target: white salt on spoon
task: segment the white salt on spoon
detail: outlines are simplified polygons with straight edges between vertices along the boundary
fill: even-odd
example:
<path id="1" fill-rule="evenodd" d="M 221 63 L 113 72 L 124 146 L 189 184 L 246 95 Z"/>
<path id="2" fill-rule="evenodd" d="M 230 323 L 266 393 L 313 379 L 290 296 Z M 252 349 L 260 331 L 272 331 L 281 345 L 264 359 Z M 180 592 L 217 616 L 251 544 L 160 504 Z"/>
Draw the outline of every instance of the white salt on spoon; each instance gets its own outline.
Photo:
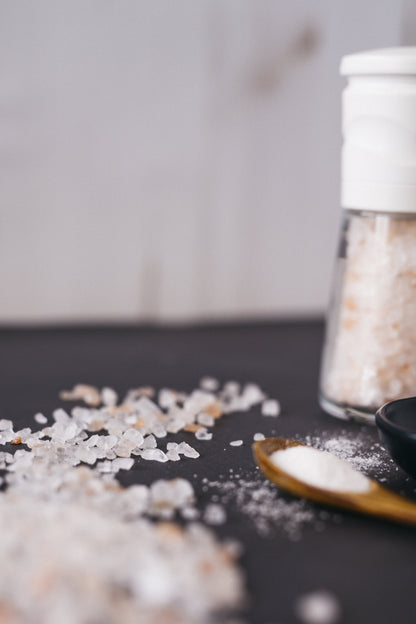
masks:
<path id="1" fill-rule="evenodd" d="M 295 478 L 315 487 L 335 491 L 364 492 L 370 490 L 371 480 L 356 470 L 347 462 L 330 453 L 306 446 L 300 445 L 276 451 L 270 455 L 270 460 L 278 467 Z"/>

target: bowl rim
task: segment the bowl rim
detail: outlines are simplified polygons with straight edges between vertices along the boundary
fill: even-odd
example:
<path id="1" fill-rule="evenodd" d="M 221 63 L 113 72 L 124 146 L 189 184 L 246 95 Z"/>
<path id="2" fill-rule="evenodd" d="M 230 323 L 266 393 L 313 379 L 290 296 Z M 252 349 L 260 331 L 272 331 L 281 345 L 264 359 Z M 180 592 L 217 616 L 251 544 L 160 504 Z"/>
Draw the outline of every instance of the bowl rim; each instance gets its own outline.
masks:
<path id="1" fill-rule="evenodd" d="M 404 403 L 414 403 L 415 411 L 415 417 L 416 415 L 416 396 L 414 397 L 410 397 L 394 400 L 386 403 L 377 410 L 375 417 L 376 425 L 382 430 L 397 436 L 403 439 L 416 442 L 416 417 L 415 420 L 415 429 L 412 431 L 392 421 L 389 417 L 389 413 Z"/>

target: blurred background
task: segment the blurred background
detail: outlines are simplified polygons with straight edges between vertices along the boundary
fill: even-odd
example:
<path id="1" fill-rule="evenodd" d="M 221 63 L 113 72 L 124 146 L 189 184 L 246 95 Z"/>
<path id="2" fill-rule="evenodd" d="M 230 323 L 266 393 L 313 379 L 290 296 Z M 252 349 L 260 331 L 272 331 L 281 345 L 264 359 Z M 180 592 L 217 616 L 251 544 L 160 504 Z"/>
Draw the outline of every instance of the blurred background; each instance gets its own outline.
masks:
<path id="1" fill-rule="evenodd" d="M 384 0 L 179 0 L 0 0 L 0 323 L 143 321 L 178 321 L 273 318 L 322 314 L 326 306 L 340 218 L 339 202 L 340 122 L 342 80 L 338 75 L 339 60 L 344 54 L 369 48 L 415 43 L 416 9 L 410 1 Z"/>

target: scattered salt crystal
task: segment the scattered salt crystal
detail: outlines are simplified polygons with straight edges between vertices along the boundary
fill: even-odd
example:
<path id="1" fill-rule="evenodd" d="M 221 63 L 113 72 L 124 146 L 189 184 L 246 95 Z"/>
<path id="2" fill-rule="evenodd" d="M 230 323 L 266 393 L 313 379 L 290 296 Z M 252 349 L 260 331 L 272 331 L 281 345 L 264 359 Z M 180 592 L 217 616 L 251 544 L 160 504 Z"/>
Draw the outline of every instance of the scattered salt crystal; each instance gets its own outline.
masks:
<path id="1" fill-rule="evenodd" d="M 135 515 L 144 513 L 147 510 L 150 496 L 149 488 L 147 486 L 140 484 L 134 484 L 125 490 L 129 503 L 129 509 L 132 514 Z"/>
<path id="2" fill-rule="evenodd" d="M 199 384 L 202 389 L 210 392 L 214 392 L 218 390 L 219 386 L 220 385 L 218 380 L 212 377 L 206 376 L 200 380 L 200 384 Z"/>
<path id="3" fill-rule="evenodd" d="M 60 394 L 60 398 L 64 400 L 80 400 L 84 401 L 87 405 L 94 406 L 98 406 L 101 402 L 101 398 L 99 390 L 94 386 L 83 384 L 76 384 L 72 390 L 68 391 L 62 391 Z"/>
<path id="4" fill-rule="evenodd" d="M 129 390 L 123 402 L 130 403 L 134 403 L 142 397 L 153 398 L 155 394 L 154 388 L 150 386 L 145 386 Z"/>
<path id="5" fill-rule="evenodd" d="M 97 468 L 100 473 L 109 473 L 113 472 L 112 461 L 107 460 L 100 463 Z"/>
<path id="6" fill-rule="evenodd" d="M 69 422 L 71 423 L 67 426 L 66 426 L 63 432 L 63 434 L 61 438 L 64 442 L 71 439 L 75 437 L 75 436 L 78 432 L 78 428 L 75 422 Z"/>
<path id="7" fill-rule="evenodd" d="M 7 429 L 0 432 L 0 444 L 4 444 L 10 442 L 15 438 L 15 434 L 12 429 Z"/>
<path id="8" fill-rule="evenodd" d="M 176 450 L 168 450 L 166 453 L 166 455 L 169 461 L 180 461 L 181 458 L 179 454 Z"/>
<path id="9" fill-rule="evenodd" d="M 341 609 L 338 601 L 335 595 L 325 590 L 320 590 L 303 595 L 296 600 L 295 607 L 295 612 L 298 618 L 305 624 L 336 624 L 339 620 L 341 616 Z"/>
<path id="10" fill-rule="evenodd" d="M 122 439 L 124 440 L 128 440 L 134 443 L 135 446 L 140 446 L 144 443 L 144 438 L 141 432 L 136 429 L 127 429 L 123 434 Z"/>
<path id="11" fill-rule="evenodd" d="M 172 433 L 174 434 L 179 432 L 186 425 L 186 421 L 182 418 L 173 418 L 167 425 L 166 429 L 168 433 Z"/>
<path id="12" fill-rule="evenodd" d="M 102 436 L 97 436 L 98 438 L 96 441 L 96 445 L 101 448 L 106 449 L 111 449 L 117 444 L 118 440 L 117 436 L 113 435 L 100 435 Z"/>
<path id="13" fill-rule="evenodd" d="M 158 480 L 151 485 L 150 490 L 151 509 L 152 513 L 158 515 L 162 512 L 164 516 L 170 516 L 174 510 L 190 506 L 194 501 L 194 491 L 191 484 L 186 480 L 181 478 L 177 478 L 169 481 L 165 480 Z"/>
<path id="14" fill-rule="evenodd" d="M 41 413 L 36 413 L 34 417 L 34 419 L 37 423 L 42 424 L 46 424 L 47 422 L 47 418 Z"/>
<path id="15" fill-rule="evenodd" d="M 184 411 L 192 417 L 203 411 L 211 405 L 216 402 L 216 396 L 212 393 L 201 390 L 194 390 L 187 398 L 184 403 Z"/>
<path id="16" fill-rule="evenodd" d="M 202 412 L 197 417 L 197 422 L 202 425 L 206 427 L 210 427 L 215 425 L 215 421 L 214 417 L 210 414 L 209 414 Z"/>
<path id="17" fill-rule="evenodd" d="M 265 396 L 258 385 L 253 383 L 249 383 L 244 386 L 242 394 L 241 399 L 243 403 L 246 407 L 248 409 L 252 406 L 264 400 Z"/>
<path id="18" fill-rule="evenodd" d="M 124 423 L 114 418 L 110 418 L 107 422 L 104 427 L 108 432 L 110 435 L 119 436 L 124 432 L 125 428 L 125 427 Z"/>
<path id="19" fill-rule="evenodd" d="M 155 461 L 164 462 L 168 461 L 168 459 L 166 455 L 162 450 L 155 448 L 147 448 L 149 449 L 144 449 L 141 453 L 141 457 L 146 460 L 151 461 Z"/>
<path id="20" fill-rule="evenodd" d="M 142 449 L 154 449 L 157 447 L 157 443 L 155 438 L 154 435 L 150 434 L 144 438 L 144 440 L 141 446 Z"/>
<path id="21" fill-rule="evenodd" d="M 20 438 L 21 442 L 21 443 L 25 443 L 27 440 L 31 435 L 31 429 L 29 428 L 23 428 L 23 429 L 16 431 L 15 434 L 16 438 Z"/>
<path id="22" fill-rule="evenodd" d="M 263 400 L 261 411 L 263 416 L 269 416 L 276 417 L 280 415 L 281 409 L 280 403 L 277 400 L 273 399 L 269 399 L 264 401 Z"/>
<path id="23" fill-rule="evenodd" d="M 86 440 L 86 447 L 98 446 L 97 442 L 103 437 L 96 434 L 94 434 Z"/>
<path id="24" fill-rule="evenodd" d="M 233 397 L 237 396 L 240 392 L 241 386 L 238 382 L 234 381 L 229 381 L 224 384 L 223 390 L 223 394 L 227 397 Z"/>
<path id="25" fill-rule="evenodd" d="M 274 452 L 270 456 L 270 460 L 277 466 L 295 478 L 315 487 L 336 491 L 364 492 L 370 488 L 371 482 L 366 476 L 355 470 L 350 464 L 327 452 L 303 445 L 299 445 Z"/>
<path id="26" fill-rule="evenodd" d="M 118 457 L 123 458 L 130 458 L 133 448 L 135 448 L 135 444 L 127 440 L 122 440 L 120 443 L 115 446 L 113 450 Z"/>
<path id="27" fill-rule="evenodd" d="M 126 424 L 131 425 L 135 425 L 137 422 L 137 416 L 133 414 L 134 415 L 129 415 L 125 417 L 125 420 Z"/>
<path id="28" fill-rule="evenodd" d="M 239 446 L 243 445 L 243 440 L 239 439 L 240 440 L 235 440 L 230 442 L 230 446 L 238 447 Z"/>
<path id="29" fill-rule="evenodd" d="M 178 445 L 177 449 L 178 453 L 182 454 L 186 457 L 191 458 L 197 458 L 201 455 L 196 450 L 187 443 L 186 442 L 182 442 Z"/>
<path id="30" fill-rule="evenodd" d="M 107 407 L 113 407 L 117 405 L 118 399 L 118 394 L 113 389 L 108 387 L 104 387 L 101 391 L 101 400 L 103 404 Z"/>
<path id="31" fill-rule="evenodd" d="M 212 433 L 207 431 L 204 427 L 202 427 L 196 431 L 195 435 L 196 439 L 201 440 L 205 440 L 207 441 L 212 439 L 213 435 Z"/>
<path id="32" fill-rule="evenodd" d="M 199 511 L 194 507 L 184 507 L 181 511 L 181 516 L 186 520 L 192 521 L 198 519 L 199 515 Z"/>
<path id="33" fill-rule="evenodd" d="M 75 453 L 75 457 L 80 461 L 84 463 L 91 464 L 95 464 L 97 457 L 96 458 L 96 454 L 92 449 L 82 448 L 84 447 L 80 447 L 76 449 Z"/>
<path id="34" fill-rule="evenodd" d="M 220 525 L 226 523 L 226 513 L 223 507 L 217 504 L 212 503 L 208 504 L 204 512 L 204 520 L 207 524 L 214 525 Z"/>
<path id="35" fill-rule="evenodd" d="M 112 464 L 113 470 L 130 470 L 134 464 L 134 460 L 131 458 L 124 458 L 118 457 L 112 461 Z"/>
<path id="36" fill-rule="evenodd" d="M 142 419 L 150 416 L 154 416 L 160 413 L 160 409 L 158 405 L 148 398 L 143 396 L 136 402 L 135 406 L 140 412 Z"/>
<path id="37" fill-rule="evenodd" d="M 152 427 L 152 432 L 157 438 L 161 438 L 166 437 L 167 433 L 166 429 L 163 425 L 162 423 L 156 422 L 155 422 Z"/>
<path id="38" fill-rule="evenodd" d="M 256 441 L 260 441 L 265 439 L 265 437 L 263 433 L 255 433 L 253 437 L 253 440 Z"/>
<path id="39" fill-rule="evenodd" d="M 64 410 L 60 408 L 55 410 L 54 410 L 52 415 L 56 423 L 66 424 L 70 422 L 70 417 L 68 413 Z"/>
<path id="40" fill-rule="evenodd" d="M 169 389 L 163 387 L 160 391 L 158 395 L 158 401 L 159 405 L 162 409 L 166 409 L 176 404 L 177 400 L 177 393 Z"/>

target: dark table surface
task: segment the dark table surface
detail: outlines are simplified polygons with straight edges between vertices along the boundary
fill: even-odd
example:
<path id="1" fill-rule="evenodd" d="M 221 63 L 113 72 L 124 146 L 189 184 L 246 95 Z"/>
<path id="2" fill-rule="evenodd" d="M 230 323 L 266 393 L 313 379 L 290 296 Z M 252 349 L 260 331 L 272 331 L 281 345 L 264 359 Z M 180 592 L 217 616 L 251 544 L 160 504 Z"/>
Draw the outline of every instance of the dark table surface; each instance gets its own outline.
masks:
<path id="1" fill-rule="evenodd" d="M 258 407 L 248 413 L 228 415 L 218 422 L 211 442 L 190 441 L 201 453 L 201 459 L 170 463 L 143 462 L 124 477 L 126 483 L 181 476 L 191 479 L 198 494 L 198 505 L 203 506 L 210 495 L 202 490 L 202 478 L 216 479 L 238 465 L 247 474 L 256 473 L 250 446 L 254 432 L 302 439 L 309 435 L 337 436 L 342 431 L 351 436 L 361 436 L 369 448 L 378 440 L 375 428 L 337 421 L 319 410 L 316 397 L 323 328 L 321 321 L 183 328 L 92 328 L 0 329 L 0 377 L 1 417 L 13 419 L 17 426 L 33 424 L 33 414 L 38 411 L 49 413 L 59 405 L 58 392 L 79 382 L 110 386 L 121 392 L 138 385 L 165 386 L 189 391 L 196 387 L 200 378 L 208 374 L 223 380 L 256 381 L 269 395 L 280 399 L 283 410 L 279 419 L 262 417 Z M 343 607 L 343 623 L 359 624 L 399 622 L 403 624 L 416 622 L 416 609 L 413 602 L 416 564 L 416 529 L 345 513 L 340 523 L 331 513 L 320 533 L 311 525 L 303 528 L 300 540 L 293 542 L 283 530 L 268 538 L 259 536 L 250 520 L 230 504 L 227 523 L 214 529 L 220 536 L 237 537 L 246 547 L 241 562 L 245 570 L 251 603 L 244 615 L 253 624 L 289 624 L 297 621 L 292 607 L 299 594 L 323 588 L 335 593 Z M 414 497 L 415 482 L 394 467 L 386 458 L 387 486 Z M 230 449 L 228 442 L 237 438 L 244 439 L 244 446 Z"/>

